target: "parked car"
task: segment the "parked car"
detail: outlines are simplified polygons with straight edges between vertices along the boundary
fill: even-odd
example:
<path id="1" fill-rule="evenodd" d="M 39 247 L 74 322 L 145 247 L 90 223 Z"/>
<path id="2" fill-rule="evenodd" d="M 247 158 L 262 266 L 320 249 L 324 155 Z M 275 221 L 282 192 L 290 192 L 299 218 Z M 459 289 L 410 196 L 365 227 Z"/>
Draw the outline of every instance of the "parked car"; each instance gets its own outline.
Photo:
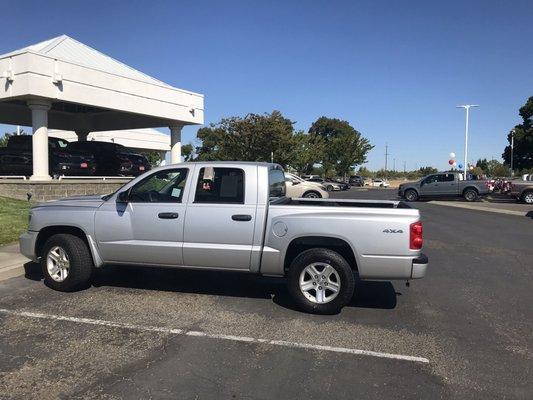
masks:
<path id="1" fill-rule="evenodd" d="M 329 198 L 329 194 L 326 190 L 326 188 L 313 182 L 308 182 L 293 174 L 285 173 L 286 193 L 287 196 L 293 198 Z"/>
<path id="2" fill-rule="evenodd" d="M 429 175 L 415 182 L 409 182 L 399 185 L 398 195 L 404 198 L 408 201 L 415 201 L 423 197 L 427 198 L 432 197 L 464 197 L 465 200 L 471 202 L 476 200 L 481 196 L 488 195 L 490 191 L 486 182 L 478 180 L 462 180 L 462 173 L 452 172 L 443 172 Z"/>
<path id="3" fill-rule="evenodd" d="M 423 238 L 419 211 L 396 201 L 380 201 L 333 199 L 292 199 L 285 196 L 285 174 L 279 165 L 263 163 L 221 162 L 193 162 L 159 167 L 129 182 L 116 192 L 106 196 L 83 196 L 42 203 L 31 209 L 28 231 L 20 236 L 20 253 L 41 264 L 46 285 L 58 291 L 72 291 L 88 286 L 93 269 L 113 264 L 144 265 L 227 271 L 239 271 L 287 278 L 289 291 L 297 305 L 305 311 L 328 314 L 337 312 L 352 300 L 357 278 L 363 280 L 406 280 L 424 277 L 429 259 L 421 253 Z"/>
<path id="4" fill-rule="evenodd" d="M 354 176 L 350 176 L 349 180 L 349 184 L 352 186 L 360 187 L 364 186 L 364 178 L 360 176 L 356 175 Z"/>
<path id="5" fill-rule="evenodd" d="M 151 169 L 148 159 L 142 155 L 134 153 L 127 148 L 119 144 L 99 141 L 78 141 L 69 143 L 67 148 L 75 150 L 90 151 L 96 156 L 97 167 L 94 175 L 103 176 L 137 176 Z"/>
<path id="6" fill-rule="evenodd" d="M 336 182 L 324 180 L 323 178 L 318 177 L 314 177 L 307 179 L 308 180 L 306 181 L 318 183 L 325 187 L 327 191 L 339 191 L 342 189 L 341 188 L 340 184 L 336 183 Z"/>
<path id="7" fill-rule="evenodd" d="M 68 149 L 68 142 L 58 138 L 48 137 L 49 151 L 49 171 L 54 175 L 71 175 L 78 176 L 92 175 L 96 169 L 96 163 L 92 152 L 72 149 Z M 18 135 L 16 136 L 9 136 L 6 148 L 0 148 L 0 175 L 11 175 L 30 176 L 33 172 L 33 156 L 32 135 Z"/>
<path id="8" fill-rule="evenodd" d="M 340 186 L 340 189 L 344 191 L 350 189 L 350 185 L 346 182 L 341 179 L 332 179 L 329 181 L 336 183 Z"/>
<path id="9" fill-rule="evenodd" d="M 533 180 L 527 178 L 531 178 L 531 174 L 530 176 L 523 177 L 528 180 L 524 180 L 520 181 L 516 180 L 511 181 L 510 186 L 510 195 L 514 197 L 518 200 L 523 202 L 527 204 L 533 204 Z"/>
<path id="10" fill-rule="evenodd" d="M 383 179 L 373 179 L 370 184 L 370 186 L 375 187 L 389 187 L 390 185 L 388 181 Z"/>

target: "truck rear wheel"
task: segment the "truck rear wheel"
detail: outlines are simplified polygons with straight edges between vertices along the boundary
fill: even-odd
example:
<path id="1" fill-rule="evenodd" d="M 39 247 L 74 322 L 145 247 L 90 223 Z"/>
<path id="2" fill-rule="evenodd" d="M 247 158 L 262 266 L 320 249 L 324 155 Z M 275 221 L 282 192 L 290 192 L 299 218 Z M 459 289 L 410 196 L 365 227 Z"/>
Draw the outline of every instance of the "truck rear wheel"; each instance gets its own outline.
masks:
<path id="1" fill-rule="evenodd" d="M 347 261 L 339 254 L 334 251 L 323 248 L 313 248 L 300 253 L 292 262 L 288 273 L 288 288 L 291 295 L 299 307 L 306 312 L 321 314 L 336 314 L 351 301 L 355 288 L 355 276 Z"/>
<path id="2" fill-rule="evenodd" d="M 41 265 L 46 285 L 58 291 L 69 292 L 81 289 L 89 285 L 93 267 L 93 261 L 89 250 L 86 244 L 80 237 L 70 234 L 55 234 L 46 241 L 43 247 L 43 251 L 41 257 Z"/>
<path id="3" fill-rule="evenodd" d="M 471 202 L 476 201 L 478 197 L 478 193 L 473 189 L 466 189 L 463 194 L 464 199 L 469 202 Z"/>

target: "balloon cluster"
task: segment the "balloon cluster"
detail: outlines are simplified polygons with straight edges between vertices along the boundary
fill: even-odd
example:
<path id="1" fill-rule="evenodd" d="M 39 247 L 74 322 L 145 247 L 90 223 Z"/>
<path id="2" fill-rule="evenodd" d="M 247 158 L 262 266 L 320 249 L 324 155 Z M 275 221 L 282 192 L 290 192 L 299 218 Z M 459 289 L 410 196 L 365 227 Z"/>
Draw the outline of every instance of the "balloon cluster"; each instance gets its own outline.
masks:
<path id="1" fill-rule="evenodd" d="M 449 163 L 452 167 L 456 167 L 457 165 L 457 161 L 456 163 L 455 158 L 456 156 L 454 152 L 452 152 L 449 154 L 450 158 Z M 462 166 L 463 165 L 459 164 L 458 168 L 462 168 Z"/>

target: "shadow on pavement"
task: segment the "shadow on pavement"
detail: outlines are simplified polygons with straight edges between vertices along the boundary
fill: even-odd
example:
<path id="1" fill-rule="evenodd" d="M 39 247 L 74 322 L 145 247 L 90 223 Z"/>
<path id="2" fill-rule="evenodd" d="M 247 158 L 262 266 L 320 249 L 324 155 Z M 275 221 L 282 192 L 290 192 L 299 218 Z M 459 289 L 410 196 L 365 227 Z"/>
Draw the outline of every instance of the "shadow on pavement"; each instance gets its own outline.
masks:
<path id="1" fill-rule="evenodd" d="M 205 271 L 165 268 L 113 266 L 108 266 L 102 269 L 97 270 L 93 276 L 92 285 L 96 287 L 116 287 L 163 291 L 251 298 L 268 299 L 283 307 L 294 310 L 297 308 L 289 295 L 283 278 L 262 277 L 258 275 L 235 272 Z M 371 281 L 360 281 L 356 287 L 356 294 L 348 306 L 366 308 L 392 309 L 396 307 L 397 294 L 391 282 Z M 44 279 L 39 264 L 29 262 L 24 265 L 26 279 L 38 281 Z"/>

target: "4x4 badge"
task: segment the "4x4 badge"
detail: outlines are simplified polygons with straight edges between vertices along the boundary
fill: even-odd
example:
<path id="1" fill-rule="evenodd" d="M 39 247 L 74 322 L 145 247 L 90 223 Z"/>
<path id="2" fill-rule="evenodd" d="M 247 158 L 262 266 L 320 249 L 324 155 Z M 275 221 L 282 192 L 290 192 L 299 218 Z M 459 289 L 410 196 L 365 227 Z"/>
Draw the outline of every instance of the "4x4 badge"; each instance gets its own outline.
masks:
<path id="1" fill-rule="evenodd" d="M 399 229 L 387 229 L 383 230 L 383 233 L 403 233 L 403 230 Z"/>

